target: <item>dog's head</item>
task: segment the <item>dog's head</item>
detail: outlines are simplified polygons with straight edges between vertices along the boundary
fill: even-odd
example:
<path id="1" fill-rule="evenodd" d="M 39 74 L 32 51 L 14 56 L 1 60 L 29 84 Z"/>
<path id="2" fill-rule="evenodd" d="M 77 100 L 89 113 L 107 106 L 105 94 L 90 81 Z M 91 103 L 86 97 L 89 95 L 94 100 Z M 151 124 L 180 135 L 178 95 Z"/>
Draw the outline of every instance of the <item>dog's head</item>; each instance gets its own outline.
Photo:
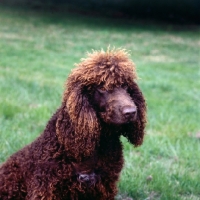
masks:
<path id="1" fill-rule="evenodd" d="M 134 63 L 130 60 L 126 51 L 119 49 L 117 50 L 108 50 L 107 52 L 101 51 L 88 54 L 88 58 L 82 60 L 72 72 L 69 76 L 66 83 L 66 89 L 63 98 L 63 103 L 72 123 L 76 134 L 83 139 L 86 149 L 92 149 L 98 140 L 101 128 L 101 123 L 119 126 L 121 133 L 128 138 L 130 142 L 137 146 L 143 143 L 144 129 L 146 121 L 146 110 L 145 101 L 141 91 L 135 81 L 137 78 Z"/>

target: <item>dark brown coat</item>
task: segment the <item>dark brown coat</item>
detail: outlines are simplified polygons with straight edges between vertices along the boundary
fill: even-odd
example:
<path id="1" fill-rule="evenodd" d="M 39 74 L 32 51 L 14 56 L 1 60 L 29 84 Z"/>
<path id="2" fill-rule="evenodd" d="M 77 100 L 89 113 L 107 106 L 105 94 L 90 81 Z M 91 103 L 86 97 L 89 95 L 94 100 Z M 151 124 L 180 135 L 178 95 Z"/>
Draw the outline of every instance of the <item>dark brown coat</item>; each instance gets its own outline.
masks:
<path id="1" fill-rule="evenodd" d="M 135 81 L 137 77 L 133 62 L 128 58 L 128 54 L 124 50 L 118 49 L 117 50 L 95 51 L 87 56 L 89 57 L 81 61 L 68 77 L 62 103 L 60 107 L 48 122 L 44 131 L 36 140 L 13 155 L 0 167 L 0 199 L 3 200 L 11 199 L 16 200 L 64 200 L 68 199 L 72 200 L 85 199 L 113 200 L 117 192 L 116 184 L 123 166 L 122 145 L 120 141 L 120 135 L 127 137 L 128 141 L 135 146 L 141 145 L 143 141 L 144 131 L 146 120 L 146 107 L 143 95 Z"/>

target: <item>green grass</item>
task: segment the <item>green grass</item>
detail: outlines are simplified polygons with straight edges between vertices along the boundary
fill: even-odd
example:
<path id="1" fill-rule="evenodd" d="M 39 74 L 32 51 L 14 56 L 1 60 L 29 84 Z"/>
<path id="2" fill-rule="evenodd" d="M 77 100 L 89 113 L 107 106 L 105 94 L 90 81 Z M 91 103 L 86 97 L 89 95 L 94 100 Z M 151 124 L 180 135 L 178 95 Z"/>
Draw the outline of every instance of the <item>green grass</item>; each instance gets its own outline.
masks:
<path id="1" fill-rule="evenodd" d="M 138 148 L 134 148 L 126 142 L 126 138 L 122 138 L 124 145 L 125 164 L 119 184 L 120 192 L 116 199 L 129 199 L 183 200 L 190 199 L 195 200 L 200 199 L 200 140 L 194 136 L 200 131 L 200 31 L 199 27 L 192 29 L 188 27 L 183 28 L 168 24 L 157 24 L 150 22 L 116 19 L 115 20 L 70 14 L 51 14 L 47 12 L 24 10 L 17 10 L 1 6 L 0 11 L 0 153 L 0 162 L 4 161 L 13 153 L 36 138 L 43 130 L 47 121 L 60 104 L 66 78 L 75 63 L 79 62 L 81 58 L 86 56 L 85 52 L 95 49 L 107 48 L 108 45 L 125 48 L 131 51 L 131 57 L 136 64 L 140 79 L 139 84 L 146 98 L 148 106 L 148 125 L 146 130 L 147 134 L 143 145 Z"/>

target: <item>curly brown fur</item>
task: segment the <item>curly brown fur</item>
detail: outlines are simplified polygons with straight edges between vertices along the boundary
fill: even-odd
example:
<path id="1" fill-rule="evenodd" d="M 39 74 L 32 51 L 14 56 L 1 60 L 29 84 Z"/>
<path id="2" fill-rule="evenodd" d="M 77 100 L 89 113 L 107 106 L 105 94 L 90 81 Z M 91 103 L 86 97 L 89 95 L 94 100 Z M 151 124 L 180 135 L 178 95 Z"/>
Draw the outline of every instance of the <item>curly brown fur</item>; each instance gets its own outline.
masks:
<path id="1" fill-rule="evenodd" d="M 0 200 L 12 199 L 19 200 L 27 199 L 25 200 L 62 200 L 70 199 L 72 200 L 85 199 L 113 200 L 117 192 L 116 184 L 123 166 L 122 145 L 120 141 L 120 135 L 127 137 L 129 141 L 135 146 L 141 145 L 143 141 L 145 124 L 146 124 L 146 107 L 143 95 L 135 81 L 137 77 L 134 65 L 124 50 L 118 49 L 119 50 L 95 51 L 87 56 L 89 57 L 81 61 L 68 77 L 62 103 L 60 107 L 49 121 L 44 131 L 36 140 L 13 155 L 0 167 Z"/>

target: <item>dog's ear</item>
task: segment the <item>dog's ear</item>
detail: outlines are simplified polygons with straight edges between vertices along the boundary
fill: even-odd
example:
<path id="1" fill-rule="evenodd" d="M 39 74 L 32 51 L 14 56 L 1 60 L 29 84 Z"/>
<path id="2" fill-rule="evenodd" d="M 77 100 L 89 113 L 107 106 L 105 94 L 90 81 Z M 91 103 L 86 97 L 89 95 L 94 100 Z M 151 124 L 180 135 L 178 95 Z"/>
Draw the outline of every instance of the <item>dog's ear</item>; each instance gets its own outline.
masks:
<path id="1" fill-rule="evenodd" d="M 128 91 L 134 102 L 137 107 L 137 117 L 136 121 L 133 122 L 133 124 L 124 125 L 126 126 L 122 128 L 125 132 L 123 134 L 134 146 L 138 146 L 142 144 L 145 131 L 146 119 L 146 105 L 144 97 L 141 91 L 138 86 L 135 82 L 132 82 L 128 87 Z"/>
<path id="2" fill-rule="evenodd" d="M 98 143 L 100 135 L 100 128 L 98 119 L 95 111 L 89 102 L 88 97 L 86 93 L 84 93 L 83 86 L 78 83 L 73 84 L 71 82 L 64 94 L 62 109 L 60 111 L 59 116 L 57 122 L 57 134 L 60 142 L 64 144 L 66 150 L 70 156 L 78 160 L 84 157 L 90 156 L 95 152 L 95 148 Z"/>

